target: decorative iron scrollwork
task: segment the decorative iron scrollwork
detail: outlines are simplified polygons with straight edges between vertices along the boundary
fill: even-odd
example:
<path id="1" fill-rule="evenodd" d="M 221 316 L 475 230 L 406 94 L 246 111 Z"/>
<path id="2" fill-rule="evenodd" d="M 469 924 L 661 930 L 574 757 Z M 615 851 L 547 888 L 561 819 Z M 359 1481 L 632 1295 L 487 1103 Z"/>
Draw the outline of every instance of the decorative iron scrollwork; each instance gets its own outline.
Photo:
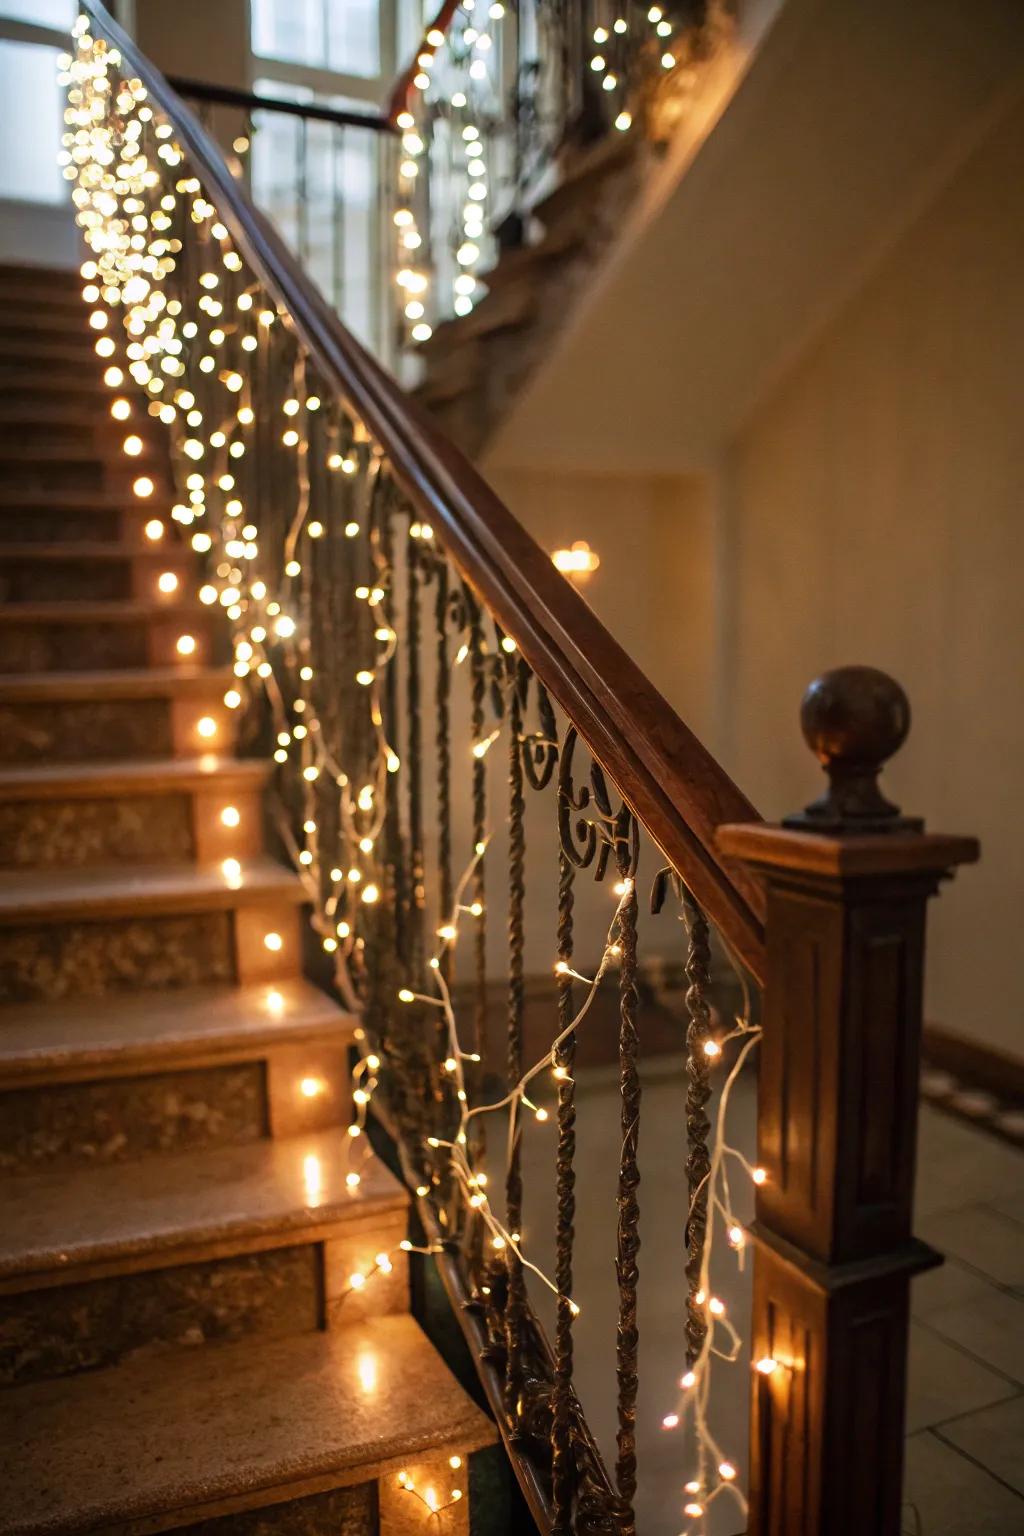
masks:
<path id="1" fill-rule="evenodd" d="M 614 853 L 620 879 L 632 878 L 636 871 L 639 855 L 639 828 L 635 817 L 624 803 L 614 811 L 603 771 L 595 761 L 591 764 L 589 785 L 583 784 L 576 790 L 573 778 L 573 763 L 578 733 L 571 725 L 567 730 L 560 754 L 558 785 L 558 828 L 561 847 L 567 858 L 578 869 L 588 868 L 596 862 L 593 878 L 599 882 L 604 878 L 610 856 Z"/>

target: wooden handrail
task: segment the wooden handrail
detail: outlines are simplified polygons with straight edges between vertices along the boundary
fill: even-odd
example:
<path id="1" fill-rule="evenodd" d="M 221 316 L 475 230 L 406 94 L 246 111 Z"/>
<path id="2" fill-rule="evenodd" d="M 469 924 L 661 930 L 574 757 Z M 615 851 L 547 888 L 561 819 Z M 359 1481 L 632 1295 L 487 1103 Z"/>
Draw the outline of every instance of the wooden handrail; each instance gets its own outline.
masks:
<path id="1" fill-rule="evenodd" d="M 479 473 L 349 333 L 268 221 L 258 212 L 200 122 L 98 0 L 83 0 L 83 9 L 174 125 L 178 140 L 200 172 L 223 223 L 268 292 L 283 308 L 326 382 L 340 393 L 386 452 L 393 474 L 421 518 L 430 523 L 473 588 L 566 714 L 725 941 L 759 982 L 764 978 L 764 897 L 758 882 L 740 866 L 723 859 L 714 845 L 718 825 L 761 820 L 747 799 L 553 565 L 549 557 L 495 495 Z"/>

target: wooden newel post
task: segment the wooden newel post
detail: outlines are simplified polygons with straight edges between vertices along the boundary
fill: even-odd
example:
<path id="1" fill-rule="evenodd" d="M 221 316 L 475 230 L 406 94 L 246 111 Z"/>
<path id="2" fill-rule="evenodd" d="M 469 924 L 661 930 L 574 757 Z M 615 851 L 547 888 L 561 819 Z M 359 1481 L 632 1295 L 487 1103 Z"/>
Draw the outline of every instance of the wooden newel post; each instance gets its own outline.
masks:
<path id="1" fill-rule="evenodd" d="M 825 768 L 830 784 L 824 797 L 780 825 L 732 825 L 718 831 L 721 850 L 751 867 L 765 881 L 767 965 L 760 1056 L 758 1158 L 766 1176 L 757 1193 L 752 1347 L 753 1355 L 749 1534 L 758 1536 L 898 1536 L 901 1526 L 905 1375 L 910 1278 L 940 1259 L 911 1235 L 926 902 L 956 866 L 979 856 L 974 839 L 930 834 L 884 799 L 876 783 L 881 765 L 904 742 L 910 710 L 900 685 L 872 668 L 850 667 L 825 674 L 806 693 L 800 717 L 805 737 Z"/>

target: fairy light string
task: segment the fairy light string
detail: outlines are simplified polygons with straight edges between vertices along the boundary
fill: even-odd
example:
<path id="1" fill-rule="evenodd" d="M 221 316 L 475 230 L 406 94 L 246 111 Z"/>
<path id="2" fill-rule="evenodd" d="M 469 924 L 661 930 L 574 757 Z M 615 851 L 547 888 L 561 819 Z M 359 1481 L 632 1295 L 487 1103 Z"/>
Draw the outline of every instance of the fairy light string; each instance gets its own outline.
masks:
<path id="1" fill-rule="evenodd" d="M 384 453 L 345 404 L 328 397 L 285 315 L 253 279 L 141 81 L 124 78 L 120 56 L 77 22 L 74 54 L 60 59 L 68 101 L 61 161 L 90 255 L 82 267 L 84 296 L 127 460 L 138 459 L 137 403 L 170 432 L 174 447 L 171 519 L 207 565 L 198 595 L 201 607 L 222 610 L 231 628 L 233 683 L 222 696 L 225 712 L 238 712 L 248 695 L 266 701 L 282 793 L 281 838 L 308 896 L 315 931 L 348 1006 L 361 1009 L 367 945 L 388 902 L 386 836 L 403 770 L 399 746 L 389 735 L 393 673 L 400 647 L 390 529 L 394 485 Z M 451 1131 L 425 1137 L 416 1189 L 449 1233 L 476 1224 L 493 1256 L 511 1258 L 557 1297 L 561 1292 L 492 1203 L 482 1126 L 493 1121 L 508 1164 L 525 1117 L 550 1118 L 533 1085 L 565 1082 L 565 1047 L 585 1025 L 601 984 L 620 959 L 622 917 L 636 900 L 635 874 L 623 877 L 593 975 L 557 959 L 552 986 L 576 985 L 553 1042 L 504 1094 L 480 1102 L 481 1040 L 466 1047 L 449 980 L 449 960 L 466 929 L 479 935 L 486 912 L 482 872 L 492 833 L 477 822 L 473 846 L 429 947 L 423 972 L 397 987 L 396 1010 L 437 1015 L 445 1054 L 438 1063 Z M 746 1008 L 732 1032 L 714 1041 L 716 1065 L 731 1042 L 739 1046 L 719 1096 L 708 1183 L 709 1223 L 700 1276 L 709 1322 L 706 1340 L 664 1422 L 692 1434 L 698 1465 L 684 1492 L 690 1529 L 701 1530 L 707 1506 L 723 1495 L 746 1507 L 731 1462 L 707 1421 L 713 1362 L 736 1361 L 740 1336 L 710 1289 L 713 1232 L 723 1232 L 742 1267 L 747 1240 L 733 1210 L 730 1168 L 756 1184 L 764 1179 L 726 1139 L 730 1092 L 757 1038 Z M 514 641 L 497 630 L 488 645 L 476 600 L 468 591 L 449 669 L 476 695 L 470 765 L 477 770 L 499 739 L 517 729 L 516 749 L 560 750 L 548 727 L 532 734 L 518 724 L 520 711 L 494 702 L 523 676 Z M 388 1078 L 388 1052 L 363 1019 L 352 1078 L 345 1181 L 354 1191 L 372 1154 L 366 1132 L 373 1099 Z M 351 1275 L 342 1299 L 392 1271 L 395 1256 L 383 1252 Z M 354 649 L 333 654 L 324 601 L 341 604 Z M 408 514 L 407 547 L 441 560 L 431 526 Z M 196 719 L 197 747 L 216 746 L 222 726 L 213 715 Z M 179 661 L 195 661 L 201 641 L 187 632 L 177 639 Z M 229 887 L 244 881 L 242 861 L 227 856 L 221 870 Z M 162 514 L 143 525 L 148 541 L 167 541 Z M 139 475 L 132 492 L 143 503 L 156 492 L 151 478 Z M 474 62 L 486 56 L 482 27 L 468 44 Z M 158 591 L 176 592 L 174 571 L 158 574 Z M 766 1377 L 785 1364 L 762 1359 L 753 1367 Z M 281 946 L 281 935 L 266 934 L 267 949 Z M 402 1242 L 405 1253 L 437 1251 Z M 490 685 L 491 712 L 481 706 Z"/>

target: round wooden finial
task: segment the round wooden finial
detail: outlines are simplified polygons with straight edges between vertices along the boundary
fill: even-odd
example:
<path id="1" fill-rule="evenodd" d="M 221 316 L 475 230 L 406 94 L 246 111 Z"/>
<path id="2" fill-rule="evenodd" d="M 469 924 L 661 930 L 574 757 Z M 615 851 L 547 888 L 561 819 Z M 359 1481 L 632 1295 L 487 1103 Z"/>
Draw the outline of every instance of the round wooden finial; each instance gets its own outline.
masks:
<path id="1" fill-rule="evenodd" d="M 913 829 L 921 822 L 901 817 L 899 808 L 885 799 L 877 784 L 882 765 L 902 746 L 910 727 L 910 704 L 902 687 L 886 673 L 868 666 L 848 666 L 824 673 L 809 685 L 801 704 L 801 725 L 805 739 L 830 778 L 828 792 L 802 812 L 785 823 L 808 830 L 864 832 Z"/>

